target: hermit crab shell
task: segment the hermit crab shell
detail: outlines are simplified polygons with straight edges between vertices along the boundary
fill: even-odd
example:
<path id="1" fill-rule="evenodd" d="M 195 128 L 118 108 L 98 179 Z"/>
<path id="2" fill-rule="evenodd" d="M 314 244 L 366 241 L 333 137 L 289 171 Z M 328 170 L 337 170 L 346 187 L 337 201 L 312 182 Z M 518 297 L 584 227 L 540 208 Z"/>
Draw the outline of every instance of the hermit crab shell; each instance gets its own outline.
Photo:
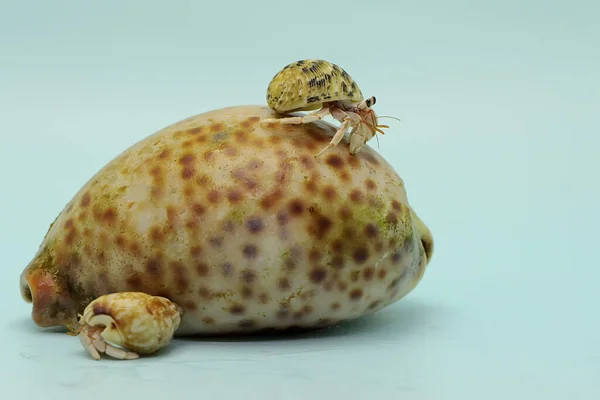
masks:
<path id="1" fill-rule="evenodd" d="M 352 102 L 359 102 L 363 100 L 363 94 L 356 83 L 345 70 L 337 65 L 327 61 L 314 59 L 296 61 L 287 65 L 272 78 L 267 90 L 267 104 L 275 111 L 279 112 L 308 111 L 320 108 L 324 102 L 346 100 Z"/>
<path id="2" fill-rule="evenodd" d="M 123 347 L 141 354 L 150 354 L 167 345 L 172 339 L 181 321 L 181 307 L 165 298 L 160 296 L 151 296 L 147 294 L 138 292 L 129 292 L 125 293 L 115 293 L 101 296 L 88 305 L 80 319 L 80 324 L 95 327 L 105 327 L 101 334 L 106 341 Z"/>
<path id="3" fill-rule="evenodd" d="M 433 237 L 409 203 L 402 178 L 377 151 L 367 146 L 354 156 L 348 153 L 348 140 L 329 150 L 322 158 L 314 159 L 315 152 L 329 143 L 338 128 L 322 120 L 303 125 L 261 124 L 261 120 L 276 116 L 267 106 L 251 105 L 213 110 L 182 120 L 146 137 L 117 156 L 85 183 L 53 221 L 38 250 L 19 277 L 22 297 L 32 305 L 32 318 L 38 326 L 74 325 L 89 303 L 106 293 L 141 292 L 166 298 L 185 309 L 176 335 L 222 334 L 325 327 L 375 312 L 398 301 L 414 289 L 425 272 L 432 255 Z"/>

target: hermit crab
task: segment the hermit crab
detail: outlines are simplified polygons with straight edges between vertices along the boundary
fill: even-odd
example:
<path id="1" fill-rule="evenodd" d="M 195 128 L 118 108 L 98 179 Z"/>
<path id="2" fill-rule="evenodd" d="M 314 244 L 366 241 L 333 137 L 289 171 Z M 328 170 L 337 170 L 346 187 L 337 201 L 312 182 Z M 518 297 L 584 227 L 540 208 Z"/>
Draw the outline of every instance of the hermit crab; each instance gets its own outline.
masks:
<path id="1" fill-rule="evenodd" d="M 172 340 L 174 333 L 180 324 L 182 308 L 162 296 L 153 296 L 139 292 L 122 292 L 104 295 L 97 298 L 86 307 L 83 314 L 79 316 L 79 327 L 73 334 L 78 336 L 83 346 L 96 360 L 100 359 L 100 352 L 119 359 L 138 359 L 140 354 L 151 354 L 164 347 Z"/>
<path id="2" fill-rule="evenodd" d="M 354 155 L 359 152 L 366 143 L 378 133 L 385 134 L 381 128 L 390 128 L 386 125 L 379 125 L 377 115 L 371 107 L 377 102 L 374 96 L 365 99 L 358 85 L 344 69 L 328 61 L 315 59 L 307 59 L 288 64 L 272 78 L 267 90 L 267 102 L 270 108 L 279 113 L 289 113 L 297 111 L 314 111 L 308 115 L 279 118 L 266 118 L 261 123 L 304 124 L 319 120 L 330 114 L 334 118 L 339 121 L 341 125 L 328 145 L 315 155 L 315 159 L 341 142 L 348 128 L 352 128 L 350 135 L 350 154 Z"/>

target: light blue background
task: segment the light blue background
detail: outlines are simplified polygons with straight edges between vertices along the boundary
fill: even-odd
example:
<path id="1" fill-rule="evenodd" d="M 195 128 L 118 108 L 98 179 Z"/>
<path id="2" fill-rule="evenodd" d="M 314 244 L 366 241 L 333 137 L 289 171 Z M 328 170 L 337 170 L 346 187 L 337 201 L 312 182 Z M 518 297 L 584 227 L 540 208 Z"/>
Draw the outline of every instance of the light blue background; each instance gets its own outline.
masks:
<path id="1" fill-rule="evenodd" d="M 51 1 L 1 1 L 0 6 L 0 210 L 2 346 L 0 386 L 8 398 L 129 398 L 129 390 L 149 398 L 343 399 L 600 399 L 599 264 L 597 259 L 600 134 L 600 6 L 595 1 L 237 1 L 233 2 Z M 18 276 L 35 252 L 49 224 L 82 185 L 106 163 L 131 144 L 175 121 L 212 109 L 239 104 L 264 104 L 267 82 L 285 64 L 303 58 L 324 58 L 343 66 L 359 83 L 365 95 L 376 95 L 378 114 L 398 116 L 402 121 L 387 120 L 392 128 L 379 141 L 379 150 L 404 178 L 411 203 L 435 235 L 435 256 L 423 281 L 407 298 L 370 318 L 298 340 L 232 342 L 176 341 L 161 356 L 129 362 L 91 360 L 72 336 L 40 332 L 29 319 L 30 307 L 20 299 Z"/>

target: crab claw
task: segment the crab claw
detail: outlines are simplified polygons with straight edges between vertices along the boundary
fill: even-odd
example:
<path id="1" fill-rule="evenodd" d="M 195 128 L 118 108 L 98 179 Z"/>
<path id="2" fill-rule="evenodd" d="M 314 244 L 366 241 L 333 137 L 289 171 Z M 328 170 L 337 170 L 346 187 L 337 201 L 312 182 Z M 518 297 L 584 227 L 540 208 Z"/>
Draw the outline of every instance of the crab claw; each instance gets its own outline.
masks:
<path id="1" fill-rule="evenodd" d="M 121 349 L 106 343 L 101 335 L 103 328 L 84 326 L 80 331 L 78 335 L 81 343 L 94 359 L 99 360 L 100 358 L 100 353 L 104 353 L 112 357 L 119 359 L 125 359 L 130 360 L 139 358 L 139 354 Z"/>

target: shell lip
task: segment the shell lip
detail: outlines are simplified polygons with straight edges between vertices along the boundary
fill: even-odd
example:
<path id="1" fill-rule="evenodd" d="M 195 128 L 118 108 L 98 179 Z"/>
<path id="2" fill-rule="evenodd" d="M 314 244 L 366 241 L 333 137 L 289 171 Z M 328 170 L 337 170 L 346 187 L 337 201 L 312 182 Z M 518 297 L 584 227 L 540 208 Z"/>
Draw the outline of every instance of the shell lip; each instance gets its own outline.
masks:
<path id="1" fill-rule="evenodd" d="M 64 295 L 61 289 L 50 272 L 38 268 L 30 270 L 25 270 L 20 276 L 21 297 L 28 303 L 32 304 L 32 320 L 37 326 L 45 328 L 50 327 L 68 327 L 73 325 L 76 321 L 73 304 L 72 300 Z"/>

